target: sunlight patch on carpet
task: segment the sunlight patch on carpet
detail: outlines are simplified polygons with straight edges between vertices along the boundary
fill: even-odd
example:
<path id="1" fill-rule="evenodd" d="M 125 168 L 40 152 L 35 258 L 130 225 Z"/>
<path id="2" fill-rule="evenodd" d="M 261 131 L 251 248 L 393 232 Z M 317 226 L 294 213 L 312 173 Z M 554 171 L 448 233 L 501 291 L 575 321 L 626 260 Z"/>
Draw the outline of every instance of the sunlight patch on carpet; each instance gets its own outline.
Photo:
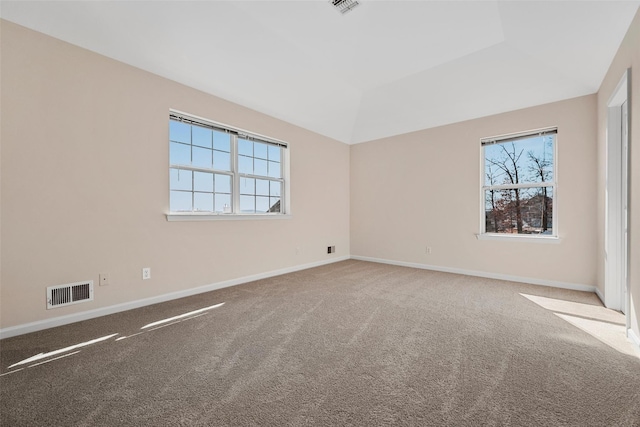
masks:
<path id="1" fill-rule="evenodd" d="M 46 353 L 42 353 L 23 360 L 12 365 L 8 367 L 10 369 L 16 366 L 34 362 L 40 360 L 48 358 L 56 355 L 68 352 L 73 350 L 91 345 L 100 342 L 105 341 L 117 335 L 117 333 L 81 343 Z"/>
<path id="2" fill-rule="evenodd" d="M 640 357 L 640 353 L 634 349 L 632 345 L 627 338 L 625 332 L 625 318 L 623 314 L 602 306 L 586 304 L 577 302 L 520 293 L 520 295 L 533 302 L 544 309 L 551 311 L 559 318 L 571 324 L 619 352 L 625 354 L 637 357 Z"/>
<path id="3" fill-rule="evenodd" d="M 192 316 L 222 306 L 226 303 L 223 302 L 218 304 L 200 309 L 179 315 L 168 318 L 154 322 L 148 324 L 140 328 L 142 329 L 146 329 L 163 324 L 175 321 L 176 320 L 181 319 Z"/>

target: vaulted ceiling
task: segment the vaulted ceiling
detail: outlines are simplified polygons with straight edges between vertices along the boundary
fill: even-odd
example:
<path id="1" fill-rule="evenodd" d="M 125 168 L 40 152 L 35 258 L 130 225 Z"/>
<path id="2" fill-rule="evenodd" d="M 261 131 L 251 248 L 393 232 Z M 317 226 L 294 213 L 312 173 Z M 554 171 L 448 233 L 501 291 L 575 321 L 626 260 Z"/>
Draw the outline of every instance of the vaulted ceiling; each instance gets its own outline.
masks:
<path id="1" fill-rule="evenodd" d="M 346 143 L 356 143 L 569 98 L 596 92 L 638 8 L 640 1 L 388 1 L 360 0 L 360 5 L 344 15 L 335 10 L 329 1 L 260 1 L 1 1 L 0 10 L 2 18 L 262 112 Z"/>

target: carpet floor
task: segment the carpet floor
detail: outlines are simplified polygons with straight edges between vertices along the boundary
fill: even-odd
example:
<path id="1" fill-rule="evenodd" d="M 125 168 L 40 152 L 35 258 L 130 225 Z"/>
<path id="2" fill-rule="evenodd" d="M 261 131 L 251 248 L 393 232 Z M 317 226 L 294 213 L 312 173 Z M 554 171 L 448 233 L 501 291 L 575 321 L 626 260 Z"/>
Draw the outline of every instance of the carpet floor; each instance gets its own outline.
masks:
<path id="1" fill-rule="evenodd" d="M 619 317 L 610 316 L 594 294 L 380 264 L 349 260 L 0 341 L 0 422 L 2 426 L 346 426 L 410 425 L 424 426 L 640 426 L 640 359 L 579 328 L 581 321 L 619 327 Z M 571 310 L 583 307 L 582 314 Z"/>

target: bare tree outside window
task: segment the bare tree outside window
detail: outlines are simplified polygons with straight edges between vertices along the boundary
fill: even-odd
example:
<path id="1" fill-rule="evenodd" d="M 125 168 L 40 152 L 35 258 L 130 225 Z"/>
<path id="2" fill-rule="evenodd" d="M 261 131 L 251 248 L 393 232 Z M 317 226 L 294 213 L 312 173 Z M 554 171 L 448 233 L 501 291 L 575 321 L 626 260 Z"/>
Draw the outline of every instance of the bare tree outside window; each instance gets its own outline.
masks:
<path id="1" fill-rule="evenodd" d="M 493 157 L 486 157 L 486 161 L 491 165 L 497 167 L 504 179 L 505 184 L 520 184 L 520 177 L 522 173 L 521 168 L 520 159 L 523 153 L 523 149 L 517 148 L 515 142 L 509 144 L 505 143 L 499 145 L 501 152 Z M 519 188 L 501 190 L 504 196 L 509 196 L 513 191 L 513 208 L 515 211 L 515 220 L 518 233 L 522 233 L 523 228 L 522 213 Z"/>
<path id="2" fill-rule="evenodd" d="M 498 224 L 502 219 L 500 214 L 502 211 L 499 206 L 499 202 L 496 194 L 497 190 L 491 189 L 487 191 L 486 198 L 486 203 L 489 210 L 489 214 L 485 215 L 486 229 L 496 232 L 499 228 Z M 488 164 L 485 170 L 485 181 L 492 186 L 497 184 L 493 169 L 491 164 Z"/>
<path id="3" fill-rule="evenodd" d="M 548 182 L 552 177 L 552 166 L 553 168 L 552 160 L 538 154 L 531 150 L 527 152 L 530 163 L 528 167 L 530 173 L 532 173 L 540 178 L 541 182 Z M 548 191 L 548 187 L 541 187 L 541 196 L 543 205 L 541 221 L 542 225 L 542 232 L 544 233 L 548 231 L 549 224 L 550 205 Z M 547 144 L 552 144 L 551 142 L 547 142 Z"/>
<path id="4" fill-rule="evenodd" d="M 482 141 L 484 160 L 484 180 L 483 184 L 484 200 L 484 219 L 485 233 L 529 235 L 553 235 L 553 215 L 555 182 L 554 159 L 556 130 L 509 137 L 495 140 L 487 139 Z"/>

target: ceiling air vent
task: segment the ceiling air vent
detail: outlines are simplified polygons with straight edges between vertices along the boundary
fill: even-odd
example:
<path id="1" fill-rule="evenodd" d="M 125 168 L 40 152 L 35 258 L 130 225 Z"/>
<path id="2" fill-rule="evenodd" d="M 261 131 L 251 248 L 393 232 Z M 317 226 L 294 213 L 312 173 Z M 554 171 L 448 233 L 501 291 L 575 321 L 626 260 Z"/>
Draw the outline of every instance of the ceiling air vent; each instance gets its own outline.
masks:
<path id="1" fill-rule="evenodd" d="M 350 11 L 354 8 L 360 4 L 357 0 L 331 0 L 330 2 L 337 10 L 343 14 L 344 14 Z"/>
<path id="2" fill-rule="evenodd" d="M 47 309 L 55 308 L 92 300 L 93 300 L 93 280 L 82 282 L 78 282 L 69 284 L 47 287 Z"/>

